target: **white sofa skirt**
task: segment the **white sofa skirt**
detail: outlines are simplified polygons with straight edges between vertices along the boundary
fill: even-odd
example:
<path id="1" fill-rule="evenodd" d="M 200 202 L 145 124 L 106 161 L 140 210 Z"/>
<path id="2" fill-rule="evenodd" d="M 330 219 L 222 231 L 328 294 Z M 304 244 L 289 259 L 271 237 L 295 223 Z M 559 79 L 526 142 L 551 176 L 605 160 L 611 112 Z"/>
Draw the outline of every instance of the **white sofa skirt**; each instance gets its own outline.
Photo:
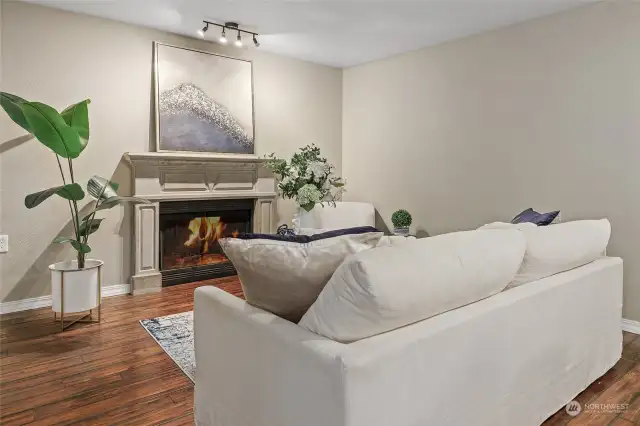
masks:
<path id="1" fill-rule="evenodd" d="M 195 340 L 196 364 L 195 409 L 197 425 L 213 426 L 533 426 L 541 423 L 614 365 L 621 356 L 622 261 L 617 258 L 603 258 L 585 266 L 515 288 L 475 303 L 393 331 L 349 344 L 342 344 L 329 340 L 247 304 L 243 301 L 214 287 L 198 287 L 195 298 Z"/>

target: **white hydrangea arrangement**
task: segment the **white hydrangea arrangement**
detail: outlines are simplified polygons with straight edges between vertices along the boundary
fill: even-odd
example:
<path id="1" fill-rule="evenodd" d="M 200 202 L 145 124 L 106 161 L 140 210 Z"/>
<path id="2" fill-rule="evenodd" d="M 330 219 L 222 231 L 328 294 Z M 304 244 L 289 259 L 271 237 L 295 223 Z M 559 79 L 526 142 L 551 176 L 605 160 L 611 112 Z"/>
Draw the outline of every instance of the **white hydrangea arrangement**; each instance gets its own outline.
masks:
<path id="1" fill-rule="evenodd" d="M 345 183 L 342 178 L 333 176 L 335 167 L 327 162 L 326 158 L 321 157 L 319 148 L 313 144 L 302 148 L 292 156 L 290 161 L 278 158 L 272 153 L 265 156 L 268 160 L 265 164 L 266 168 L 273 172 L 278 180 L 278 190 L 283 198 L 294 199 L 300 207 L 309 212 L 316 204 L 326 203 L 335 205 L 335 201 L 344 190 Z"/>

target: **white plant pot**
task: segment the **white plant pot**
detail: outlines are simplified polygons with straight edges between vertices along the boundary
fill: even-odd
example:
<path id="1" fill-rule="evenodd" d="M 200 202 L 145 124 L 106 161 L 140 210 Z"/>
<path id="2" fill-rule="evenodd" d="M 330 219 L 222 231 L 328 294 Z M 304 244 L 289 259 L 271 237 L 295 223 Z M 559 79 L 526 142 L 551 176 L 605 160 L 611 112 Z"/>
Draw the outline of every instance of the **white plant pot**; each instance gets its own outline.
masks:
<path id="1" fill-rule="evenodd" d="M 97 307 L 100 303 L 100 274 L 103 261 L 92 259 L 85 259 L 85 268 L 79 270 L 77 260 L 61 262 L 50 265 L 52 289 L 52 308 L 54 312 L 75 313 L 88 311 Z"/>

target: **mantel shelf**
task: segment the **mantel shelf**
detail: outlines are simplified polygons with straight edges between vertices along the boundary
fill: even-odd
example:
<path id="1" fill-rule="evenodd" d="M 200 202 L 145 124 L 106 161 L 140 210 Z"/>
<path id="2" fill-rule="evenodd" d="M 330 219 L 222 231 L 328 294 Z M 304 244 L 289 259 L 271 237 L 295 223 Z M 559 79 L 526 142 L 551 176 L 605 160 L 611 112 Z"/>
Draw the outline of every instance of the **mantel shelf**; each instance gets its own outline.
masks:
<path id="1" fill-rule="evenodd" d="M 263 163 L 267 160 L 256 155 L 246 154 L 228 154 L 206 153 L 180 152 L 142 152 L 140 153 L 128 152 L 124 154 L 125 159 L 131 163 L 142 162 L 158 162 L 165 161 L 169 162 L 173 161 L 180 162 L 189 161 L 217 163 L 221 162 L 238 163 Z"/>

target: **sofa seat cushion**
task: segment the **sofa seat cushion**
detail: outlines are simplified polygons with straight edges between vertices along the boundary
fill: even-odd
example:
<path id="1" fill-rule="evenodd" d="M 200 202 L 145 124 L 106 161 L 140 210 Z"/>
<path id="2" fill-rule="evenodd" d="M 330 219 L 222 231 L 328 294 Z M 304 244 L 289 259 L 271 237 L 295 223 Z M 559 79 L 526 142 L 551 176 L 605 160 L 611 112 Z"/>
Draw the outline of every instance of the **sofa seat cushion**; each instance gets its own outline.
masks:
<path id="1" fill-rule="evenodd" d="M 340 342 L 351 342 L 408 325 L 490 296 L 499 292 L 512 280 L 519 268 L 525 252 L 525 241 L 523 233 L 514 229 L 498 229 L 459 232 L 416 240 L 410 243 L 378 248 L 351 256 L 337 269 L 315 302 L 300 321 L 299 325 L 311 331 Z"/>
<path id="2" fill-rule="evenodd" d="M 254 234 L 242 234 L 235 238 L 224 238 L 219 241 L 223 250 L 236 269 L 241 282 L 245 298 L 251 304 L 293 322 L 298 322 L 302 316 L 315 300 L 340 263 L 349 255 L 374 248 L 383 234 L 372 227 L 359 227 L 308 236 L 289 236 Z"/>
<path id="3" fill-rule="evenodd" d="M 611 226 L 607 219 L 599 220 L 584 220 L 560 223 L 536 227 L 520 227 L 526 239 L 527 246 L 523 262 L 517 274 L 508 286 L 510 288 L 566 271 L 586 264 L 593 261 L 602 256 L 607 247 L 611 232 Z"/>

